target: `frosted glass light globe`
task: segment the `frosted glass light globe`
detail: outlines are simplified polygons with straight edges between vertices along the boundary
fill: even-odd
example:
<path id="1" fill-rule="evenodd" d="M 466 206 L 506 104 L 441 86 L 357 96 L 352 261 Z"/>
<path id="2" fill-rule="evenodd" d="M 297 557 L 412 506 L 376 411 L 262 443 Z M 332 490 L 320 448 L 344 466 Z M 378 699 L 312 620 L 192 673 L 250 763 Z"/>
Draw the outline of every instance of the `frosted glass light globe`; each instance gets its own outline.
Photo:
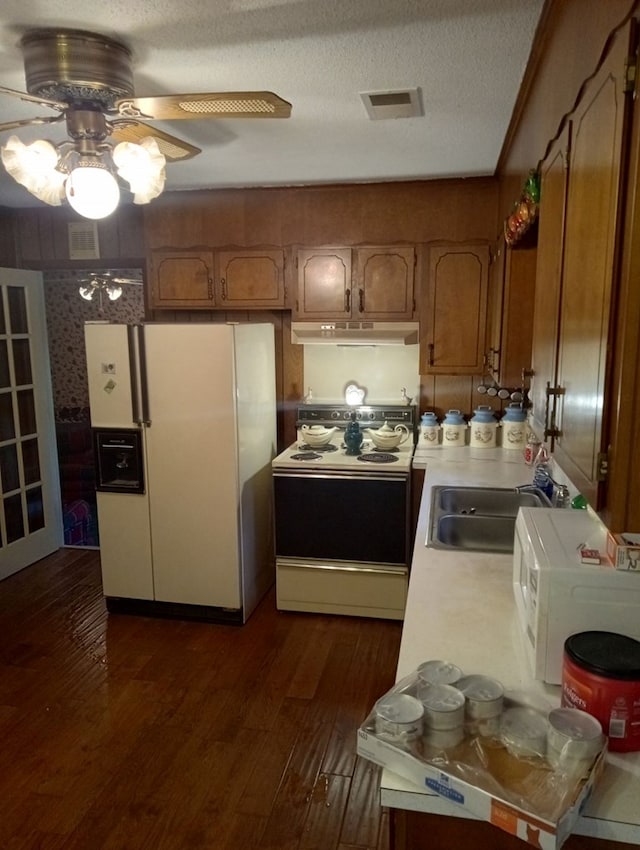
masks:
<path id="1" fill-rule="evenodd" d="M 82 161 L 70 172 L 65 185 L 65 194 L 70 205 L 78 214 L 91 219 L 101 219 L 109 215 L 115 210 L 119 203 L 120 193 L 116 179 L 101 163 Z"/>

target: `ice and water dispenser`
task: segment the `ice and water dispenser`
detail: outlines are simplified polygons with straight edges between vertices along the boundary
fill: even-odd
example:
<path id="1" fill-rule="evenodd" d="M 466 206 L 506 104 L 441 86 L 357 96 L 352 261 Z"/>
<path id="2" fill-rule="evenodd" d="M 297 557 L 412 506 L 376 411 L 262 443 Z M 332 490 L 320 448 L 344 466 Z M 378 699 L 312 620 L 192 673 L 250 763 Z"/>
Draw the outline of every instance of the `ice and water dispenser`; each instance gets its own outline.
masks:
<path id="1" fill-rule="evenodd" d="M 103 429 L 95 428 L 94 433 L 94 446 L 96 465 L 96 489 L 101 492 L 144 493 L 144 477 L 142 433 L 137 429 Z"/>

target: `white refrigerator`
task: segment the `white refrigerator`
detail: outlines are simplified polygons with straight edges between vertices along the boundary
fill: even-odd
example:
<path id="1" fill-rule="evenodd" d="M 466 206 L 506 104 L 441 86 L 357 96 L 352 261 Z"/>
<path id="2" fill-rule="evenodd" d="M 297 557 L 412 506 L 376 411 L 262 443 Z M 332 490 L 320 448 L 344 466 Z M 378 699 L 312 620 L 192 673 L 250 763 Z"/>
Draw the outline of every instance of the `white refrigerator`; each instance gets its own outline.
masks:
<path id="1" fill-rule="evenodd" d="M 141 451 L 141 492 L 98 485 L 97 499 L 103 590 L 109 610 L 175 616 L 190 616 L 224 622 L 244 623 L 274 580 L 271 462 L 276 453 L 276 415 L 274 337 L 272 324 L 130 324 L 86 323 L 85 334 L 91 420 L 94 433 L 132 433 Z M 95 461 L 101 465 L 98 447 Z"/>

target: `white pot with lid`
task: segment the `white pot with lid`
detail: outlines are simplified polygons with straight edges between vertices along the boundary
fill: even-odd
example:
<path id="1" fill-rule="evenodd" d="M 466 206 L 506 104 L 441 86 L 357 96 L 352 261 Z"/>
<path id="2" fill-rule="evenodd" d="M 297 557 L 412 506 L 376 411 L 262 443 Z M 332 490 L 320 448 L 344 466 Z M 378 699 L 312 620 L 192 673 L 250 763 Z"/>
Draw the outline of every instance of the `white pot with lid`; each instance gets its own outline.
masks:
<path id="1" fill-rule="evenodd" d="M 439 441 L 440 426 L 436 414 L 432 411 L 427 411 L 422 414 L 420 428 L 420 442 L 426 445 L 437 445 Z"/>
<path id="2" fill-rule="evenodd" d="M 477 448 L 494 448 L 497 444 L 497 421 L 494 415 L 493 409 L 489 406 L 480 405 L 474 412 L 474 415 L 470 422 L 470 446 Z"/>
<path id="3" fill-rule="evenodd" d="M 506 409 L 500 424 L 502 429 L 502 447 L 509 450 L 524 450 L 527 442 L 527 434 L 526 411 L 521 404 L 514 403 L 509 405 Z"/>
<path id="4" fill-rule="evenodd" d="M 460 410 L 454 409 L 450 409 L 445 415 L 442 425 L 442 445 L 449 447 L 457 447 L 464 446 L 466 442 L 466 436 L 467 424 Z"/>

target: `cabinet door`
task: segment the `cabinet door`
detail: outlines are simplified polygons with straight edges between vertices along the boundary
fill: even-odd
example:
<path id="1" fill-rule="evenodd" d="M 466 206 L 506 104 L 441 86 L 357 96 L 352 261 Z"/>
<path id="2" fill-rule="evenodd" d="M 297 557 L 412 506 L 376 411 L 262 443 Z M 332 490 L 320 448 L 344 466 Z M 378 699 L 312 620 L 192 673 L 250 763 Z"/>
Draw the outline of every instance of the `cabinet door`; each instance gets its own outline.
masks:
<path id="1" fill-rule="evenodd" d="M 352 313 L 351 296 L 351 248 L 318 248 L 316 249 L 300 249 L 297 253 L 298 290 L 295 314 L 297 318 L 308 319 L 339 319 L 350 318 Z"/>
<path id="2" fill-rule="evenodd" d="M 371 319 L 381 319 L 402 321 L 412 318 L 414 310 L 414 285 L 415 251 L 413 246 L 374 246 L 356 249 L 356 267 L 352 311 L 353 316 Z"/>
<path id="3" fill-rule="evenodd" d="M 213 253 L 209 251 L 170 251 L 158 250 L 152 252 L 151 267 L 151 307 L 155 309 L 184 307 L 191 309 L 200 307 L 211 309 L 215 304 L 213 288 Z"/>
<path id="4" fill-rule="evenodd" d="M 550 150 L 541 167 L 541 183 L 538 232 L 537 261 L 532 350 L 532 374 L 529 394 L 532 405 L 532 423 L 539 436 L 552 439 L 553 419 L 553 397 L 548 392 L 555 386 L 557 361 L 558 333 L 560 317 L 560 295 L 561 291 L 568 171 L 568 156 L 571 126 L 567 125 Z"/>
<path id="5" fill-rule="evenodd" d="M 619 204 L 626 123 L 631 98 L 626 96 L 626 57 L 631 54 L 628 38 L 618 37 L 605 61 L 588 85 L 572 118 L 572 137 L 566 218 L 558 359 L 558 384 L 562 393 L 558 399 L 557 434 L 554 452 L 568 475 L 594 506 L 598 506 L 600 456 L 604 445 L 603 415 L 608 362 L 609 320 L 619 232 Z"/>
<path id="6" fill-rule="evenodd" d="M 523 370 L 530 370 L 531 358 L 537 251 L 535 247 L 523 248 L 506 247 L 504 286 L 499 349 L 499 366 L 496 379 L 501 385 L 508 387 L 523 387 Z"/>
<path id="7" fill-rule="evenodd" d="M 216 252 L 216 299 L 218 306 L 230 309 L 243 308 L 267 309 L 284 307 L 284 258 L 282 249 L 268 250 L 252 250 L 244 251 L 237 249 Z"/>
<path id="8" fill-rule="evenodd" d="M 434 246 L 429 253 L 429 273 L 425 336 L 421 341 L 421 374 L 480 374 L 483 370 L 487 302 L 489 250 L 487 245 L 462 246 Z"/>

